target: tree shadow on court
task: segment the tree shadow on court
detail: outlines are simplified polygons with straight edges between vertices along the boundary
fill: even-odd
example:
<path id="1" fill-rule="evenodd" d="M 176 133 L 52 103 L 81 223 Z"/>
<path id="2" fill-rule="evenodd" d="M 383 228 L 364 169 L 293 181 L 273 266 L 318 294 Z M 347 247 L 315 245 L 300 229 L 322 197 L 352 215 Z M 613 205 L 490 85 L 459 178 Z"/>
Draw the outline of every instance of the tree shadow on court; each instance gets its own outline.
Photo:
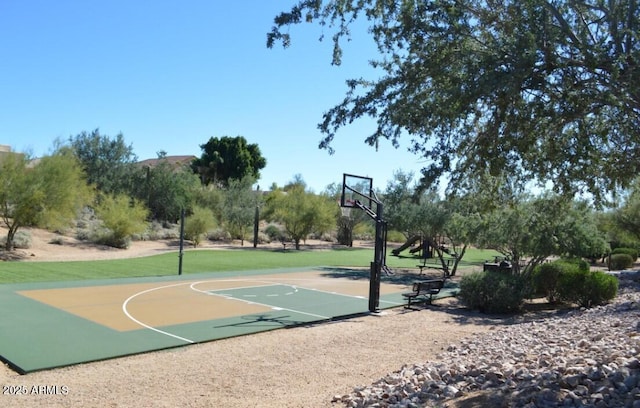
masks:
<path id="1" fill-rule="evenodd" d="M 292 316 L 287 315 L 279 316 L 273 316 L 263 314 L 259 315 L 246 315 L 239 318 L 246 321 L 216 326 L 213 328 L 236 327 L 285 327 L 298 326 L 309 322 L 288 319 Z"/>

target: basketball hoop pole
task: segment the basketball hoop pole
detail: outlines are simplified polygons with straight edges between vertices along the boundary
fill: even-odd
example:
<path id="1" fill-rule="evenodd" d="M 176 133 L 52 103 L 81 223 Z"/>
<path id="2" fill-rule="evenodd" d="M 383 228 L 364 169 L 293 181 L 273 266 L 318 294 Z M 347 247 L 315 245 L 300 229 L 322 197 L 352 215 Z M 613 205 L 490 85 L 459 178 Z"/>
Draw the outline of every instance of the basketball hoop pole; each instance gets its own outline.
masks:
<path id="1" fill-rule="evenodd" d="M 373 313 L 378 311 L 379 307 L 380 290 L 382 266 L 385 264 L 384 255 L 384 248 L 385 244 L 384 240 L 385 236 L 386 224 L 383 220 L 382 215 L 383 211 L 383 207 L 382 203 L 376 200 L 376 215 L 375 219 L 376 225 L 376 230 L 374 254 L 374 260 L 371 264 L 369 295 L 369 311 Z"/>
<path id="2" fill-rule="evenodd" d="M 374 313 L 379 311 L 379 306 L 380 290 L 382 267 L 385 265 L 386 223 L 383 219 L 383 204 L 375 197 L 366 196 L 352 189 L 355 193 L 371 200 L 376 204 L 376 211 L 374 211 L 363 204 L 358 200 L 354 201 L 355 206 L 366 212 L 371 218 L 375 220 L 376 226 L 374 253 L 374 259 L 370 266 L 369 304 L 368 305 L 370 312 Z"/>

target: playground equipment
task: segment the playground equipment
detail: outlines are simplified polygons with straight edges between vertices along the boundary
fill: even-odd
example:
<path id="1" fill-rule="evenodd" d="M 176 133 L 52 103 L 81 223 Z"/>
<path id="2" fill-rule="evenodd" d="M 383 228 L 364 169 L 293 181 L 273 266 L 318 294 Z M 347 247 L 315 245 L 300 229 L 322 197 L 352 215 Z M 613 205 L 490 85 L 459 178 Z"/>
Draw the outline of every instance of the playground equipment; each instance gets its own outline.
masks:
<path id="1" fill-rule="evenodd" d="M 415 235 L 411 237 L 401 246 L 392 250 L 392 254 L 397 257 L 401 252 L 414 245 L 417 241 L 421 241 L 421 236 L 419 235 Z M 416 248 L 413 248 L 409 251 L 412 253 L 416 252 L 421 249 L 420 248 L 420 247 Z"/>
<path id="2" fill-rule="evenodd" d="M 392 250 L 392 254 L 395 256 L 399 256 L 400 253 L 408 248 L 411 254 L 415 254 L 417 252 L 421 252 L 420 256 L 425 259 L 433 257 L 433 246 L 430 240 L 423 239 L 421 235 L 414 235 L 407 240 L 404 244 L 399 247 Z M 411 248 L 417 241 L 420 244 Z"/>
<path id="3" fill-rule="evenodd" d="M 383 218 L 383 204 L 377 197 L 373 189 L 373 183 L 372 178 L 343 173 L 342 191 L 340 205 L 344 209 L 348 209 L 357 208 L 363 211 L 376 222 L 375 233 L 374 259 L 370 265 L 369 303 L 368 306 L 370 312 L 377 312 L 379 307 L 381 271 L 392 274 L 386 264 L 386 254 L 387 224 Z M 375 209 L 371 208 L 375 205 Z"/>

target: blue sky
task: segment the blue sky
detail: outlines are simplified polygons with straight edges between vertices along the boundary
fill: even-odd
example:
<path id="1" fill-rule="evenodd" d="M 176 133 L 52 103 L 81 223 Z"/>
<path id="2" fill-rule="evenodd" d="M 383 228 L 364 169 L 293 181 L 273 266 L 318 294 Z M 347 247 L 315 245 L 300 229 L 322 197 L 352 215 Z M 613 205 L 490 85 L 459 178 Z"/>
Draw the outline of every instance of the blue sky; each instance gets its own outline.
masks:
<path id="1" fill-rule="evenodd" d="M 49 153 L 56 137 L 64 140 L 81 132 L 99 128 L 101 133 L 112 137 L 121 133 L 140 159 L 154 158 L 160 150 L 172 155 L 201 155 L 200 146 L 211 137 L 243 135 L 250 143 L 257 143 L 268 163 L 259 182 L 264 189 L 275 183 L 281 187 L 299 173 L 313 191 L 322 191 L 328 184 L 341 181 L 343 172 L 372 177 L 376 188 L 383 189 L 397 170 L 418 173 L 425 163 L 402 146 L 396 150 L 385 140 L 377 152 L 363 142 L 373 129 L 372 121 L 362 120 L 342 129 L 336 136 L 334 156 L 317 148 L 322 135 L 317 128 L 323 113 L 341 101 L 345 94 L 345 80 L 362 76 L 375 79 L 375 74 L 366 62 L 374 56 L 375 48 L 365 33 L 358 33 L 346 47 L 343 64 L 339 67 L 331 66 L 331 41 L 318 42 L 322 29 L 317 25 L 305 25 L 292 28 L 293 44 L 289 49 L 266 49 L 266 36 L 277 13 L 288 9 L 295 1 L 271 0 L 198 1 L 136 0 L 83 1 L 59 0 L 0 0 L 0 143 L 39 156 Z"/>

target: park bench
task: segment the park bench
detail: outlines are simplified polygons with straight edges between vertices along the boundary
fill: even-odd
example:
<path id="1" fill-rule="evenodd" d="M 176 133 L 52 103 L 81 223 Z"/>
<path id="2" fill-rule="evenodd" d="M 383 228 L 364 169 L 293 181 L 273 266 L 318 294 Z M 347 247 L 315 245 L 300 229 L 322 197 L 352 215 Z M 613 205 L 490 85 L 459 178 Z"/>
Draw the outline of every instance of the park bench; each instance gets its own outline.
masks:
<path id="1" fill-rule="evenodd" d="M 426 302 L 431 305 L 433 295 L 438 294 L 444 285 L 444 279 L 435 279 L 431 280 L 417 281 L 413 283 L 412 292 L 403 293 L 402 295 L 407 301 L 405 308 L 410 309 L 412 304 Z"/>

